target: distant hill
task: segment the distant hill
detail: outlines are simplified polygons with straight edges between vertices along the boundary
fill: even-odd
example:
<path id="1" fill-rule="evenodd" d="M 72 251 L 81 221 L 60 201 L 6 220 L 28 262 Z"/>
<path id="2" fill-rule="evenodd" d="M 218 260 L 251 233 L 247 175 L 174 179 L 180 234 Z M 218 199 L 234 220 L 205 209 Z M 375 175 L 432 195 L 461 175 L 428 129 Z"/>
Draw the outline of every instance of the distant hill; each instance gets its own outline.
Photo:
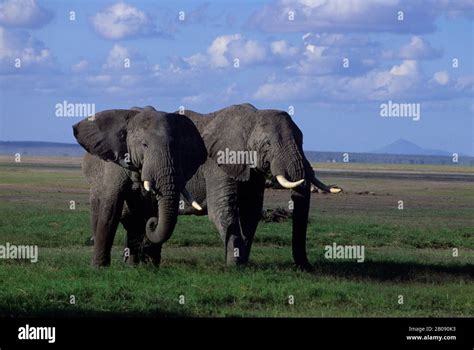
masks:
<path id="1" fill-rule="evenodd" d="M 338 163 L 346 161 L 350 163 L 370 163 L 375 164 L 379 163 L 386 164 L 420 164 L 443 165 L 450 165 L 454 166 L 459 165 L 470 166 L 474 166 L 474 157 L 459 155 L 458 163 L 454 163 L 451 155 L 447 156 L 443 155 L 417 155 L 397 154 L 375 153 L 342 152 L 333 152 L 311 151 L 306 150 L 305 154 L 308 159 L 313 162 L 319 162 Z"/>
<path id="2" fill-rule="evenodd" d="M 427 149 L 423 148 L 412 142 L 408 141 L 404 139 L 399 139 L 394 142 L 388 145 L 374 151 L 371 153 L 384 154 L 389 154 L 412 155 L 421 155 L 444 156 L 452 156 L 452 153 L 446 151 L 440 150 Z"/>
<path id="3" fill-rule="evenodd" d="M 0 154 L 5 155 L 12 155 L 18 153 L 22 155 L 35 156 L 82 156 L 85 151 L 80 145 L 76 144 L 32 141 L 0 141 Z"/>

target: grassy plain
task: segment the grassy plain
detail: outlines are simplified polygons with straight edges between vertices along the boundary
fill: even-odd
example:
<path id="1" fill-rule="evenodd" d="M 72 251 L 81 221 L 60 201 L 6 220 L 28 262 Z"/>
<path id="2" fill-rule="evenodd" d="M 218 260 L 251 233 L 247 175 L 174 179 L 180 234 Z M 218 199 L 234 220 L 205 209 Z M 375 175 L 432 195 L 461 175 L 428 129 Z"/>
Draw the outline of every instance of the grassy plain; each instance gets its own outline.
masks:
<path id="1" fill-rule="evenodd" d="M 377 172 L 456 173 L 473 174 L 472 168 L 447 166 L 400 166 L 329 164 L 318 164 L 317 168 L 340 171 L 329 178 L 321 172 L 321 180 L 340 185 L 346 191 L 339 195 L 313 194 L 308 233 L 308 253 L 316 269 L 310 273 L 296 271 L 291 256 L 291 223 L 260 223 L 249 267 L 242 269 L 227 268 L 223 261 L 223 247 L 217 232 L 206 217 L 181 216 L 172 239 L 164 248 L 161 268 L 147 266 L 130 267 L 123 264 L 121 257 L 124 233 L 120 227 L 114 248 L 112 266 L 106 269 L 94 269 L 90 267 L 91 248 L 83 244 L 90 235 L 89 220 L 88 188 L 80 169 L 80 159 L 23 158 L 21 163 L 14 163 L 11 158 L 0 157 L 0 243 L 39 245 L 39 261 L 34 264 L 27 261 L 0 260 L 0 315 L 73 316 L 297 316 L 326 317 L 349 316 L 474 316 L 474 180 L 450 181 L 448 176 L 442 180 L 379 177 Z M 365 246 L 365 262 L 324 259 L 324 245 L 341 244 L 359 244 Z M 265 207 L 287 206 L 290 193 L 280 190 L 267 190 Z M 350 170 L 360 170 L 373 173 L 370 177 L 355 176 Z M 453 258 L 453 248 L 458 248 L 459 256 Z M 70 201 L 75 201 L 75 210 L 70 210 Z M 403 210 L 397 209 L 400 199 L 404 206 Z M 75 295 L 75 304 L 70 303 L 70 295 Z M 289 304 L 289 296 L 294 296 L 294 305 Z M 399 303 L 399 295 L 403 295 L 403 304 Z M 184 296 L 184 304 L 179 303 L 180 296 Z"/>

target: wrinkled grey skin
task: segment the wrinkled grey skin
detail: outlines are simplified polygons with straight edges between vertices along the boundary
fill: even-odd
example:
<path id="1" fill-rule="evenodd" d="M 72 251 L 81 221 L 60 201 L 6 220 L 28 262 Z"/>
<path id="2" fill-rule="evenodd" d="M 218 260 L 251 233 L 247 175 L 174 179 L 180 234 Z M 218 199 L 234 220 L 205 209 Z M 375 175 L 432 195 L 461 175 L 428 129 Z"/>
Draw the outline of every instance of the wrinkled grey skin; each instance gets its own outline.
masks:
<path id="1" fill-rule="evenodd" d="M 111 249 L 118 224 L 120 220 L 130 235 L 143 235 L 145 231 L 151 242 L 144 247 L 140 244 L 133 253 L 130 260 L 136 261 L 140 252 L 149 255 L 154 263 L 159 263 L 161 256 L 161 245 L 170 238 L 177 220 L 180 193 L 187 182 L 206 159 L 206 149 L 196 128 L 186 117 L 176 114 L 169 114 L 155 111 L 152 107 L 127 110 L 111 110 L 98 113 L 94 116 L 87 118 L 73 126 L 74 134 L 78 142 L 87 150 L 83 164 L 83 170 L 90 185 L 91 223 L 94 240 L 94 252 L 92 262 L 93 266 L 106 266 L 110 264 Z M 152 188 L 151 193 L 144 190 L 142 181 L 149 181 Z"/>
<path id="2" fill-rule="evenodd" d="M 284 175 L 289 181 L 306 180 L 302 185 L 291 190 L 291 198 L 294 203 L 292 237 L 293 258 L 298 267 L 308 270 L 311 266 L 306 255 L 306 233 L 311 194 L 310 189 L 311 183 L 325 191 L 329 191 L 331 187 L 325 185 L 315 178 L 313 170 L 303 152 L 303 137 L 301 131 L 286 112 L 275 110 L 258 110 L 250 104 L 243 104 L 233 106 L 205 115 L 190 111 L 183 112 L 197 127 L 205 143 L 209 157 L 187 184 L 186 188 L 194 198 L 205 210 L 200 212 L 187 205 L 182 213 L 201 215 L 207 212 L 211 221 L 215 224 L 224 242 L 226 262 L 231 265 L 244 264 L 249 260 L 251 247 L 256 229 L 261 216 L 265 186 L 265 177 L 272 175 Z M 218 152 L 226 149 L 238 151 L 257 151 L 257 167 L 252 168 L 247 164 L 218 164 Z M 134 236 L 131 240 L 141 240 L 141 236 Z"/>

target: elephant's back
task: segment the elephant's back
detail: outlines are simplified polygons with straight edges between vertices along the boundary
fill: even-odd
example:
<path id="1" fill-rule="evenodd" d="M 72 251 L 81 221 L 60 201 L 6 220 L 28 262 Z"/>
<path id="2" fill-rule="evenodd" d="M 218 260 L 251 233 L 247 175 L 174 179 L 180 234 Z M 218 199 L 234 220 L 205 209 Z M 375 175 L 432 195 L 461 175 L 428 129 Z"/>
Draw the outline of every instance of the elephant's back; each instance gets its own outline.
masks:
<path id="1" fill-rule="evenodd" d="M 185 110 L 184 114 L 187 118 L 191 120 L 201 134 L 211 119 L 211 118 L 210 114 L 203 114 L 193 111 L 189 110 Z"/>

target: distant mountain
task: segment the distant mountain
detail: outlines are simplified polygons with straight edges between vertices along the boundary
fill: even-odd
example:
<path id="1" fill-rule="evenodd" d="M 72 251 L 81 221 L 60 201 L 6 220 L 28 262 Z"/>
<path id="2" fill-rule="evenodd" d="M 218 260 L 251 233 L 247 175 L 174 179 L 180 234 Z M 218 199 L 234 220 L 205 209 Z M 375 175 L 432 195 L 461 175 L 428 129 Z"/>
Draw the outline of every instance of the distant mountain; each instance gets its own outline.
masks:
<path id="1" fill-rule="evenodd" d="M 21 155 L 38 156 L 82 156 L 85 151 L 80 145 L 76 144 L 32 141 L 0 141 L 0 154 L 5 155 L 13 155 L 19 152 Z"/>
<path id="2" fill-rule="evenodd" d="M 386 146 L 376 150 L 372 153 L 385 154 L 392 154 L 415 155 L 423 155 L 446 156 L 450 156 L 453 154 L 447 151 L 439 150 L 427 149 L 423 148 L 412 142 L 408 141 L 404 139 L 399 139 L 394 142 Z"/>

